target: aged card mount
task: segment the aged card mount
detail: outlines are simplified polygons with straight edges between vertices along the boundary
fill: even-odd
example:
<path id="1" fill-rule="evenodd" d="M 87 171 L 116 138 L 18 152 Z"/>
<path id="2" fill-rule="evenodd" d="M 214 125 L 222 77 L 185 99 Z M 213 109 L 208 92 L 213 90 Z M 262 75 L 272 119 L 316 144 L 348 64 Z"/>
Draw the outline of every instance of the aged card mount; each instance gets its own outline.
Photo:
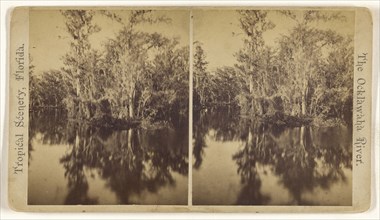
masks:
<path id="1" fill-rule="evenodd" d="M 136 8 L 126 7 L 19 7 L 13 9 L 10 21 L 9 124 L 9 186 L 9 206 L 18 211 L 55 212 L 59 211 L 128 212 L 363 212 L 371 207 L 371 165 L 372 139 L 371 134 L 372 18 L 368 8 L 315 8 L 237 7 L 223 8 L 201 7 L 197 8 L 177 7 Z"/>

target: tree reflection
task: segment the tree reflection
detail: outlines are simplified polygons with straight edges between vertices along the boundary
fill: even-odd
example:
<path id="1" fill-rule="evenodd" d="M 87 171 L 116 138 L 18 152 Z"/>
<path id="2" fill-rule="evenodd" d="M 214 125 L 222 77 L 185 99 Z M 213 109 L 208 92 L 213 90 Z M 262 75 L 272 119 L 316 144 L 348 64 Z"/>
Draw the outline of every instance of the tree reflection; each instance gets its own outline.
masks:
<path id="1" fill-rule="evenodd" d="M 266 153 L 262 146 L 261 147 L 262 143 L 265 143 L 265 136 L 263 132 L 265 126 L 261 125 L 262 126 L 248 126 L 248 137 L 244 139 L 245 147 L 241 150 L 235 154 L 231 157 L 237 162 L 238 168 L 237 172 L 241 177 L 241 183 L 243 186 L 237 199 L 237 204 L 244 205 L 258 205 L 267 204 L 270 199 L 268 195 L 263 195 L 261 192 L 261 187 L 262 183 L 259 175 L 257 167 L 262 158 L 266 158 Z"/>
<path id="2" fill-rule="evenodd" d="M 208 117 L 205 117 L 205 111 L 196 111 L 193 118 L 194 118 L 193 137 L 193 148 L 194 162 L 193 166 L 196 170 L 197 169 L 201 166 L 203 159 L 204 149 L 206 146 L 206 140 L 205 140 L 207 132 L 209 128 L 209 121 L 207 121 Z"/>
<path id="3" fill-rule="evenodd" d="M 28 133 L 29 131 L 28 147 L 29 145 L 28 152 L 28 165 L 33 159 L 31 152 L 33 152 L 34 148 L 32 142 L 33 139 L 38 133 L 42 135 L 41 139 L 43 144 L 60 144 L 65 143 L 67 138 L 65 130 L 67 123 L 65 119 L 66 112 L 64 110 L 56 109 L 46 109 L 41 111 L 34 111 L 29 114 L 29 122 L 28 127 L 29 125 Z"/>
<path id="4" fill-rule="evenodd" d="M 88 195 L 89 184 L 92 180 L 88 178 L 94 175 L 90 173 L 95 171 L 98 177 L 106 181 L 106 186 L 117 195 L 118 204 L 124 204 L 139 203 L 130 198 L 134 196 L 139 196 L 142 192 L 147 191 L 153 193 L 157 193 L 162 186 L 175 186 L 176 182 L 173 173 L 178 173 L 184 176 L 188 175 L 188 130 L 187 119 L 177 123 L 175 128 L 168 128 L 170 127 L 149 130 L 137 129 L 121 130 L 117 131 L 105 128 L 93 127 L 75 122 L 67 122 L 61 132 L 66 142 L 70 146 L 66 153 L 61 157 L 60 162 L 63 166 L 65 170 L 65 176 L 68 181 L 68 194 L 65 200 L 65 204 L 99 204 L 98 198 L 93 198 Z M 47 137 L 52 137 L 48 129 L 44 130 L 37 130 Z M 160 201 L 147 201 L 153 204 L 160 203 Z M 51 143 L 52 140 L 45 139 Z M 44 118 L 43 122 L 48 121 Z"/>
<path id="5" fill-rule="evenodd" d="M 193 149 L 194 161 L 193 168 L 198 169 L 201 165 L 203 160 L 204 148 L 207 147 L 205 138 L 209 130 L 215 131 L 212 138 L 218 141 L 223 141 L 236 140 L 243 131 L 240 130 L 241 126 L 239 124 L 239 116 L 232 113 L 236 111 L 235 107 L 230 106 L 225 108 L 212 108 L 198 111 L 194 111 L 194 115 L 193 119 L 194 123 L 193 130 Z"/>
<path id="6" fill-rule="evenodd" d="M 30 119 L 29 128 L 29 136 L 34 137 L 37 133 L 41 133 L 43 135 L 41 139 L 42 139 L 43 144 L 61 144 L 66 142 L 66 133 L 65 131 L 67 122 L 65 117 L 67 113 L 63 110 L 57 109 L 49 109 L 41 111 L 36 111 L 29 114 Z"/>
<path id="7" fill-rule="evenodd" d="M 242 187 L 235 203 L 242 205 L 262 205 L 270 203 L 272 198 L 262 193 L 261 184 L 262 175 L 266 175 L 266 171 L 259 170 L 259 167 L 269 167 L 270 171 L 279 179 L 279 184 L 285 187 L 289 192 L 292 197 L 292 201 L 287 201 L 291 204 L 296 205 L 322 205 L 311 201 L 307 201 L 303 196 L 305 193 L 312 192 L 317 188 L 326 189 L 330 189 L 333 184 L 337 182 L 346 182 L 351 180 L 346 177 L 343 171 L 344 168 L 352 169 L 351 131 L 345 127 L 333 128 L 295 127 L 290 127 L 264 124 L 247 119 L 238 116 L 238 123 L 234 120 L 230 122 L 227 120 L 235 117 L 231 116 L 220 116 L 221 112 L 226 114 L 225 110 L 217 113 L 212 112 L 203 116 L 212 118 L 218 115 L 218 123 L 212 123 L 208 124 L 208 128 L 202 128 L 204 134 L 198 134 L 194 137 L 206 136 L 211 129 L 216 131 L 217 135 L 210 137 L 216 141 L 226 141 L 237 140 L 243 146 L 231 157 L 237 163 L 237 171 L 240 176 Z M 195 164 L 203 159 L 194 155 L 196 160 Z M 198 146 L 194 144 L 194 152 L 199 151 Z M 207 119 L 201 119 L 201 121 L 211 121 Z M 202 148 L 207 147 L 204 143 Z"/>
<path id="8" fill-rule="evenodd" d="M 83 172 L 83 168 L 77 170 L 77 166 L 83 164 L 88 167 L 97 169 L 101 178 L 107 180 L 110 189 L 116 193 L 120 204 L 131 204 L 130 197 L 140 193 L 145 190 L 154 193 L 158 191 L 160 187 L 167 185 L 176 185 L 171 172 L 177 172 L 183 175 L 187 175 L 188 170 L 187 151 L 187 139 L 183 136 L 178 136 L 173 129 L 167 128 L 160 130 L 151 131 L 135 129 L 120 131 L 107 132 L 106 130 L 98 129 L 85 128 L 81 131 L 87 134 L 79 133 L 74 144 L 72 151 L 63 157 L 61 161 L 68 172 L 68 179 L 76 178 Z"/>

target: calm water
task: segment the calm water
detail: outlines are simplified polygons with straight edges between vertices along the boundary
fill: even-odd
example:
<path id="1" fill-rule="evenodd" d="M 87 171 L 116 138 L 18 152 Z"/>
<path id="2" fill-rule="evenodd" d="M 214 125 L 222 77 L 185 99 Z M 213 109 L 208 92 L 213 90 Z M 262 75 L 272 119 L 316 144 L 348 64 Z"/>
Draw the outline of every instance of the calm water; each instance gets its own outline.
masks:
<path id="1" fill-rule="evenodd" d="M 351 205 L 352 197 L 352 130 L 344 126 L 329 128 L 301 127 L 293 128 L 262 124 L 242 118 L 231 109 L 219 109 L 201 113 L 194 115 L 193 146 L 193 205 L 230 205 L 234 204 L 243 205 Z"/>
<path id="2" fill-rule="evenodd" d="M 173 128 L 167 128 L 151 130 L 137 129 L 123 130 L 121 131 L 91 127 L 68 121 L 63 113 L 56 111 L 31 113 L 29 148 L 29 175 L 28 200 L 29 204 L 164 204 L 187 204 L 188 186 L 188 127 L 187 123 L 177 125 Z"/>

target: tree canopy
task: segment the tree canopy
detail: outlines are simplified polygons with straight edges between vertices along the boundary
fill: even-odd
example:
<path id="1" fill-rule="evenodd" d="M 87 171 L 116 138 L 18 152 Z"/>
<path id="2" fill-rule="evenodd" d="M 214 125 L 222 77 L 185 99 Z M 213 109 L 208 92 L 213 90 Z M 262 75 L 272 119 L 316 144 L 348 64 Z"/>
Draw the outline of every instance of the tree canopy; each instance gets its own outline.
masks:
<path id="1" fill-rule="evenodd" d="M 313 119 L 315 123 L 340 122 L 350 122 L 352 113 L 352 106 L 353 48 L 352 38 L 341 34 L 323 24 L 337 20 L 342 21 L 346 17 L 334 12 L 325 12 L 310 10 L 299 12 L 281 10 L 279 11 L 246 10 L 238 11 L 243 47 L 235 54 L 236 66 L 224 66 L 208 72 L 206 53 L 198 41 L 194 46 L 194 71 L 195 81 L 194 94 L 196 106 L 211 107 L 217 104 L 235 105 L 240 107 L 241 113 L 251 115 L 276 119 L 279 115 L 302 119 L 309 118 Z M 278 35 L 276 44 L 267 44 L 264 34 L 275 27 L 275 23 L 270 20 L 268 13 L 276 13 L 286 19 L 292 20 L 294 24 L 286 34 Z"/>
<path id="2" fill-rule="evenodd" d="M 64 107 L 68 112 L 69 117 L 86 120 L 103 120 L 109 118 L 126 121 L 134 120 L 169 121 L 175 117 L 186 116 L 188 112 L 188 90 L 189 52 L 188 47 L 179 46 L 178 40 L 174 38 L 168 38 L 161 33 L 144 31 L 141 27 L 145 24 L 152 24 L 161 23 L 170 24 L 170 19 L 166 17 L 157 15 L 149 10 L 141 10 L 131 11 L 128 17 L 122 16 L 115 12 L 102 10 L 98 11 L 88 10 L 66 10 L 61 12 L 65 20 L 66 30 L 70 37 L 70 49 L 62 58 L 64 65 L 60 70 L 51 70 L 38 77 L 31 71 L 31 85 L 33 89 L 32 107 L 45 107 L 49 106 Z M 96 16 L 101 16 L 121 24 L 121 28 L 115 37 L 106 39 L 101 49 L 93 49 L 90 40 L 92 35 L 102 30 L 94 21 Z M 56 97 L 56 101 L 45 99 L 44 95 L 49 98 Z M 51 87 L 45 87 L 41 85 L 45 83 Z M 52 97 L 53 93 L 58 95 Z"/>

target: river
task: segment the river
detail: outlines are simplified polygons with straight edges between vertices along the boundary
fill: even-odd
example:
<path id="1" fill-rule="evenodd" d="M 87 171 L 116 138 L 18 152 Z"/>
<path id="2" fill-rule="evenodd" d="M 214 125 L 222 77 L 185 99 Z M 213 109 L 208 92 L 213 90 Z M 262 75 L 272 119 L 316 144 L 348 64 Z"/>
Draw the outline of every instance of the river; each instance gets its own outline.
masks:
<path id="1" fill-rule="evenodd" d="M 264 124 L 239 115 L 236 110 L 224 108 L 200 112 L 194 115 L 193 135 L 192 189 L 193 205 L 351 205 L 352 197 L 352 131 L 349 126 L 342 125 L 331 127 L 289 127 Z M 69 120 L 63 112 L 56 111 L 30 113 L 29 142 L 28 203 L 32 205 L 89 204 L 107 204 L 186 205 L 188 192 L 188 126 L 185 120 L 171 127 L 156 129 L 141 129 L 117 130 L 94 127 Z"/>
<path id="2" fill-rule="evenodd" d="M 200 205 L 351 205 L 352 199 L 352 129 L 343 125 L 332 127 L 290 127 L 265 124 L 240 116 L 236 110 L 224 108 L 200 112 L 194 115 L 193 144 L 193 205 Z"/>
<path id="3" fill-rule="evenodd" d="M 188 200 L 188 126 L 187 119 L 180 122 L 173 127 L 168 127 L 157 129 L 144 129 L 140 128 L 125 130 L 118 130 L 95 127 L 69 120 L 63 111 L 30 112 L 29 137 L 28 203 L 32 205 L 91 204 L 113 205 L 118 204 L 171 205 L 186 205 Z"/>

